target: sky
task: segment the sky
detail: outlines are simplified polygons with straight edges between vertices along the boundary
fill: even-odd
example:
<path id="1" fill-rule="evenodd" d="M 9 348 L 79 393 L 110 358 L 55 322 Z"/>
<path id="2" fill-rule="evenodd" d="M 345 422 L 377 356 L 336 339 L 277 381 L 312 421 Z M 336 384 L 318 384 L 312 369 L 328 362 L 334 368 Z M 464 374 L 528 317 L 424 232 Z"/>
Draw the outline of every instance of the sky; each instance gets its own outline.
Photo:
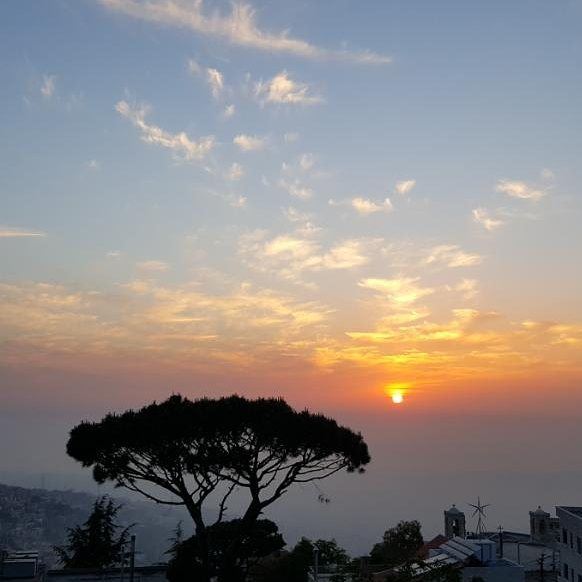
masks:
<path id="1" fill-rule="evenodd" d="M 526 528 L 528 511 L 540 504 L 582 504 L 574 486 L 582 475 L 580 409 L 582 402 L 582 236 L 581 232 L 582 136 L 582 3 L 578 0 L 454 1 L 419 0 L 231 3 L 206 0 L 14 0 L 0 3 L 0 465 L 7 476 L 52 472 L 71 484 L 83 474 L 63 453 L 67 431 L 79 420 L 142 405 L 176 392 L 192 397 L 230 394 L 283 396 L 295 407 L 323 411 L 364 433 L 374 460 L 365 476 L 339 478 L 329 483 L 336 505 L 313 508 L 313 492 L 300 493 L 276 510 L 278 519 L 293 533 L 331 534 L 360 552 L 397 518 L 421 518 L 430 534 L 439 531 L 443 507 L 483 498 L 492 503 L 496 521 Z"/>

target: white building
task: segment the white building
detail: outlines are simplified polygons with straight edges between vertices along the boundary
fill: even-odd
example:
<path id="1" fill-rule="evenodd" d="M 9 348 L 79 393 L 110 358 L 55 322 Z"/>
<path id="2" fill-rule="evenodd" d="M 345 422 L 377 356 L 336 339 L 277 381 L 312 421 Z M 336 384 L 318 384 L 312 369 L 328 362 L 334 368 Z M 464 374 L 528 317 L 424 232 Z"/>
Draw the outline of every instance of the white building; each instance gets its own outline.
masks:
<path id="1" fill-rule="evenodd" d="M 560 552 L 559 582 L 582 582 L 582 507 L 556 506 L 556 513 L 560 521 L 561 532 L 560 541 L 558 545 Z"/>

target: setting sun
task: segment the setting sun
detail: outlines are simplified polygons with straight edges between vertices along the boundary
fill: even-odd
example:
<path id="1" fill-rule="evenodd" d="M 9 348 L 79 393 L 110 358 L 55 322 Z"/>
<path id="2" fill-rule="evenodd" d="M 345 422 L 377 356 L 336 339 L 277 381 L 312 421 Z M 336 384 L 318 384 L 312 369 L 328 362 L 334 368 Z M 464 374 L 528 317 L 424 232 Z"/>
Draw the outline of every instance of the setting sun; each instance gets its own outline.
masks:
<path id="1" fill-rule="evenodd" d="M 394 404 L 400 404 L 404 402 L 404 397 L 407 391 L 410 387 L 410 383 L 400 382 L 387 384 L 384 389 L 385 393 L 389 396 Z"/>
<path id="2" fill-rule="evenodd" d="M 395 404 L 399 404 L 403 403 L 404 399 L 404 394 L 400 391 L 394 391 L 391 395 L 392 402 Z"/>

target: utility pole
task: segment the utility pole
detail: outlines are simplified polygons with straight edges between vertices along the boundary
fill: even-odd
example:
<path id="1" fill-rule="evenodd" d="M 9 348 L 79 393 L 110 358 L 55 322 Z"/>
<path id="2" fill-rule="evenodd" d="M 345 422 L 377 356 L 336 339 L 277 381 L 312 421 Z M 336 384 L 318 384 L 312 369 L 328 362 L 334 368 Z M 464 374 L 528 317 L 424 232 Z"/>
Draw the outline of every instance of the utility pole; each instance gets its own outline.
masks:
<path id="1" fill-rule="evenodd" d="M 500 524 L 498 528 L 499 536 L 499 557 L 503 559 L 504 554 L 503 539 L 503 529 L 501 525 Z"/>
<path id="2" fill-rule="evenodd" d="M 319 549 L 315 547 L 314 552 L 314 582 L 318 582 L 319 578 Z"/>
<path id="3" fill-rule="evenodd" d="M 545 578 L 545 571 L 544 567 L 545 561 L 548 556 L 544 553 L 542 553 L 538 559 L 537 562 L 539 564 L 540 570 L 540 582 L 544 582 Z"/>
<path id="4" fill-rule="evenodd" d="M 135 555 L 136 539 L 136 535 L 131 535 L 130 542 L 130 571 L 129 582 L 134 582 L 135 562 Z"/>

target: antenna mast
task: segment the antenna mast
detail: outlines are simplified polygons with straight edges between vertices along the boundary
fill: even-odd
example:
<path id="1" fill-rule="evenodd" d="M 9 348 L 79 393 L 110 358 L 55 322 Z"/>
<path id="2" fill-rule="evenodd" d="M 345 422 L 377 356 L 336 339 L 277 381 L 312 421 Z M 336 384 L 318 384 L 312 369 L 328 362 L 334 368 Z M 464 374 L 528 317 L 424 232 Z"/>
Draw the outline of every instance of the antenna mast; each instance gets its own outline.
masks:
<path id="1" fill-rule="evenodd" d="M 473 513 L 473 517 L 477 516 L 477 526 L 476 533 L 478 538 L 481 539 L 484 535 L 486 531 L 485 522 L 486 515 L 485 510 L 491 504 L 482 504 L 479 496 L 478 499 L 477 504 L 468 504 L 476 510 Z"/>

